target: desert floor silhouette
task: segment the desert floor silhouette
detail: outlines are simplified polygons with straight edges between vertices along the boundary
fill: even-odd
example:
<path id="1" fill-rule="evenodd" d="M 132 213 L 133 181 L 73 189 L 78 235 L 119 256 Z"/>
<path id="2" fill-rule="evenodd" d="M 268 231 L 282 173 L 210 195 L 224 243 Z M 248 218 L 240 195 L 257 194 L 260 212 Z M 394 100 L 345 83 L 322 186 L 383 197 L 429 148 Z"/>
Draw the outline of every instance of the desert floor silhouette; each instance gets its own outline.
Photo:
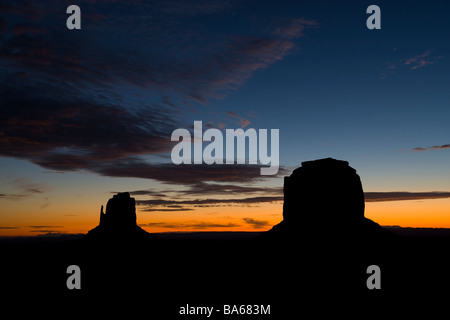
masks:
<path id="1" fill-rule="evenodd" d="M 127 193 L 119 193 L 108 201 L 105 213 L 101 206 L 99 224 L 83 237 L 56 242 L 0 243 L 3 255 L 2 272 L 2 285 L 11 300 L 19 299 L 40 305 L 59 303 L 63 305 L 89 307 L 100 312 L 113 314 L 120 309 L 139 314 L 144 306 L 148 315 L 158 315 L 158 319 L 187 318 L 178 314 L 179 307 L 187 304 L 196 305 L 248 304 L 271 305 L 271 314 L 264 318 L 283 319 L 308 311 L 325 312 L 324 306 L 373 305 L 380 307 L 393 301 L 413 299 L 430 299 L 439 294 L 450 282 L 447 274 L 450 264 L 447 259 L 450 237 L 447 233 L 423 236 L 393 229 L 389 230 L 364 217 L 364 195 L 360 178 L 348 162 L 328 158 L 303 163 L 284 182 L 283 221 L 265 233 L 205 233 L 152 235 L 137 226 L 134 199 Z M 81 270 L 81 290 L 69 290 L 66 286 L 68 265 L 78 265 Z M 369 276 L 366 271 L 371 264 L 381 268 L 381 290 L 368 290 L 366 283 Z M 109 301 L 107 306 L 99 301 Z M 226 318 L 218 314 L 214 318 Z"/>

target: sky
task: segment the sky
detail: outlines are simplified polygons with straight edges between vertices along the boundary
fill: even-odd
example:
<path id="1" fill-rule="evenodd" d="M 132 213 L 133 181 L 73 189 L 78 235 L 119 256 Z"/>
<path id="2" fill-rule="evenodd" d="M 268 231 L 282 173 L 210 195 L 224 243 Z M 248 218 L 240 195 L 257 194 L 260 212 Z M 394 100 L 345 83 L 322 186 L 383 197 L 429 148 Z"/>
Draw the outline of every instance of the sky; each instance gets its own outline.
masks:
<path id="1" fill-rule="evenodd" d="M 100 208 L 114 193 L 128 191 L 136 199 L 138 224 L 149 232 L 206 231 L 264 231 L 282 220 L 283 178 L 304 161 L 329 157 L 348 161 L 360 176 L 366 196 L 366 216 L 382 225 L 398 225 L 404 227 L 450 227 L 450 72 L 450 25 L 446 1 L 269 1 L 206 0 L 130 1 L 102 0 L 76 1 L 81 10 L 81 29 L 69 30 L 66 26 L 68 1 L 1 1 L 0 10 L 0 236 L 85 233 L 98 224 Z M 194 121 L 202 121 L 204 129 L 278 129 L 280 169 L 275 176 L 260 176 L 260 165 L 216 164 L 174 165 L 169 155 L 177 142 L 170 141 L 174 129 L 184 128 L 192 132 Z M 381 29 L 368 30 L 366 8 L 374 3 L 381 9 Z"/>

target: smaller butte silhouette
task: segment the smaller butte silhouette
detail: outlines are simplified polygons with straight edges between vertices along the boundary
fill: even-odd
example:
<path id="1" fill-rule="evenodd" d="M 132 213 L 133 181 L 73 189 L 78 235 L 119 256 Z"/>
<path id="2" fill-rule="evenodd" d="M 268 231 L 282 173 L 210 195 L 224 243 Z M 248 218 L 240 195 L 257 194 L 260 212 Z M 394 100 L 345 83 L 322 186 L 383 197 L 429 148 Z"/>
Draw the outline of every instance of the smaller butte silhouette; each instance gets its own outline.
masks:
<path id="1" fill-rule="evenodd" d="M 306 238 L 320 240 L 338 239 L 361 240 L 382 240 L 394 235 L 369 219 L 364 217 L 365 203 L 363 190 L 360 177 L 347 161 L 326 158 L 312 161 L 302 162 L 302 166 L 294 170 L 292 174 L 284 179 L 284 192 L 283 221 L 276 225 L 270 230 L 262 234 L 262 238 L 268 240 Z"/>
<path id="2" fill-rule="evenodd" d="M 87 239 L 100 240 L 117 240 L 121 241 L 136 240 L 149 240 L 156 239 L 156 237 L 139 227 L 136 222 L 136 218 L 135 199 L 131 197 L 127 191 L 122 193 L 118 193 L 108 200 L 105 214 L 103 211 L 103 206 L 101 206 L 100 217 L 100 222 L 98 226 L 91 230 L 86 235 Z"/>

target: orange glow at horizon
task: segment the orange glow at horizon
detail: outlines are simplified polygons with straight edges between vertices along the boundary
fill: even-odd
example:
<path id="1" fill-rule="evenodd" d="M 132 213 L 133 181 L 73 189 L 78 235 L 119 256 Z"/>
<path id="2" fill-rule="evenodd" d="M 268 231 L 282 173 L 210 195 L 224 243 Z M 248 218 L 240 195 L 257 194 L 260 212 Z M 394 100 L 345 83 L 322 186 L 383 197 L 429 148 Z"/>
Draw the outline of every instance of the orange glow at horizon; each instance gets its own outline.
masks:
<path id="1" fill-rule="evenodd" d="M 148 232 L 187 232 L 210 231 L 264 231 L 269 229 L 282 220 L 282 203 L 270 203 L 262 205 L 246 206 L 208 207 L 200 207 L 196 208 L 192 211 L 182 212 L 175 212 L 145 213 L 138 214 L 138 224 Z"/>
<path id="2" fill-rule="evenodd" d="M 444 199 L 412 200 L 377 202 L 366 202 L 365 216 L 383 226 L 390 225 L 398 225 L 402 227 L 446 228 L 450 228 L 450 199 Z"/>
<path id="3" fill-rule="evenodd" d="M 230 231 L 266 231 L 282 220 L 282 201 L 260 205 L 244 206 L 208 207 L 196 207 L 191 211 L 157 212 L 148 212 L 140 211 L 137 207 L 137 222 L 142 228 L 151 233 L 172 232 Z M 99 208 L 96 201 L 89 201 L 81 206 L 68 208 L 62 205 L 53 204 L 52 208 L 30 212 L 27 208 L 36 208 L 35 204 L 15 202 L 2 208 L 9 210 L 7 215 L 4 215 L 0 232 L 0 236 L 33 236 L 49 233 L 65 233 L 70 234 L 85 233 L 99 224 Z M 388 201 L 384 202 L 366 202 L 365 216 L 383 226 L 390 225 L 397 225 L 403 227 L 450 228 L 450 199 L 428 199 L 423 200 Z"/>

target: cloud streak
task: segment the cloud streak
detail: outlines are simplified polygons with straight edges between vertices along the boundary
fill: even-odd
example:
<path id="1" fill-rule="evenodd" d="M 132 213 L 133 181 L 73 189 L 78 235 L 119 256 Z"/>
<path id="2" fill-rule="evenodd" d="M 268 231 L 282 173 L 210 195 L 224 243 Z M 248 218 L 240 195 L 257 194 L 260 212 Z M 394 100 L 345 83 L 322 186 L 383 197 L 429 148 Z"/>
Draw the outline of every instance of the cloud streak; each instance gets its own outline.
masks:
<path id="1" fill-rule="evenodd" d="M 277 176 L 266 176 L 262 177 L 260 174 L 261 165 L 240 165 L 236 164 L 224 165 L 208 165 L 204 164 L 194 165 L 154 164 L 145 161 L 138 158 L 129 158 L 115 161 L 97 163 L 90 168 L 92 171 L 105 176 L 116 177 L 131 177 L 151 179 L 170 184 L 183 185 L 198 185 L 199 181 L 207 182 L 243 182 L 241 183 L 259 181 L 266 179 L 274 178 L 285 173 L 286 169 L 280 167 Z"/>
<path id="2" fill-rule="evenodd" d="M 139 206 L 139 210 L 143 212 L 161 212 L 192 211 L 196 208 L 213 207 L 240 206 L 245 206 L 258 205 L 262 203 L 275 202 L 282 200 L 282 187 L 255 186 L 213 182 L 196 182 L 192 184 L 186 184 L 183 190 L 175 189 L 177 190 L 169 189 L 156 193 L 151 190 L 139 190 L 129 192 L 134 196 L 148 196 L 153 199 L 141 200 L 135 202 Z M 228 196 L 225 200 L 224 195 Z"/>
<path id="3" fill-rule="evenodd" d="M 280 203 L 285 199 L 281 194 L 277 196 L 264 196 L 240 198 L 229 198 L 225 199 L 213 198 L 204 199 L 182 200 L 150 199 L 152 200 L 136 200 L 136 204 L 139 206 L 141 211 L 149 212 L 158 211 L 162 212 L 167 211 L 188 211 L 195 210 L 195 208 L 216 207 L 239 206 L 244 206 L 259 205 L 265 203 Z M 450 198 L 450 192 L 365 192 L 365 202 L 383 202 L 394 201 L 417 200 L 440 199 Z M 260 222 L 251 218 L 245 218 L 244 221 L 255 228 L 267 226 L 264 222 Z"/>
<path id="4" fill-rule="evenodd" d="M 225 113 L 230 116 L 234 118 L 238 119 L 238 124 L 243 128 L 247 127 L 251 122 L 247 119 L 242 117 L 231 111 L 226 111 Z"/>
<path id="5" fill-rule="evenodd" d="M 243 221 L 248 224 L 252 226 L 255 229 L 260 229 L 266 227 L 270 225 L 268 221 L 259 220 L 246 217 L 248 218 L 243 218 Z"/>
<path id="6" fill-rule="evenodd" d="M 0 198 L 11 200 L 20 200 L 24 198 L 31 197 L 37 195 L 43 194 L 51 190 L 51 188 L 45 184 L 39 183 L 34 182 L 29 179 L 20 177 L 13 177 L 7 176 L 5 177 L 1 177 L 2 182 L 6 185 L 11 189 L 15 191 L 8 193 L 1 193 Z M 44 201 L 47 203 L 48 198 Z"/>
<path id="7" fill-rule="evenodd" d="M 418 147 L 411 149 L 414 151 L 424 151 L 435 150 L 439 150 L 450 149 L 450 144 L 445 144 L 443 145 L 439 145 L 428 147 Z"/>
<path id="8" fill-rule="evenodd" d="M 406 58 L 401 58 L 394 62 L 391 61 L 386 64 L 388 65 L 387 70 L 381 71 L 381 78 L 385 78 L 390 75 L 394 74 L 396 71 L 403 70 L 415 70 L 419 69 L 438 63 L 443 56 L 432 55 L 433 50 L 427 50 L 421 54 L 417 54 Z M 393 51 L 398 52 L 395 47 Z"/>
<path id="9" fill-rule="evenodd" d="M 178 223 L 156 222 L 152 222 L 154 223 L 139 224 L 139 226 L 144 227 L 162 228 L 175 229 L 183 228 L 184 229 L 199 229 L 222 228 L 230 228 L 239 227 L 240 225 L 233 223 L 227 223 L 223 224 L 219 223 L 195 222 L 189 223 Z"/>
<path id="10" fill-rule="evenodd" d="M 161 199 L 145 200 L 136 200 L 136 205 L 144 207 L 143 212 L 147 208 L 151 209 L 160 207 L 171 208 L 175 210 L 172 211 L 178 211 L 176 209 L 183 209 L 187 207 L 208 207 L 239 206 L 248 206 L 253 204 L 270 203 L 278 202 L 283 200 L 283 196 L 262 196 L 260 197 L 234 198 L 222 199 L 215 198 L 205 199 L 183 200 L 165 200 Z"/>
<path id="11" fill-rule="evenodd" d="M 403 59 L 401 61 L 403 65 L 407 66 L 412 70 L 413 70 L 437 63 L 438 58 L 439 59 L 443 57 L 434 57 L 430 55 L 431 51 L 432 50 L 428 50 L 424 52 L 424 53 L 413 56 L 409 58 Z"/>
<path id="12" fill-rule="evenodd" d="M 437 199 L 450 198 L 450 192 L 365 192 L 365 202 L 378 202 L 391 201 L 412 200 L 418 200 Z"/>
<path id="13" fill-rule="evenodd" d="M 256 186 L 242 185 L 218 183 L 197 182 L 193 184 L 185 185 L 185 189 L 181 190 L 177 189 L 176 190 L 168 188 L 157 192 L 150 190 L 142 190 L 130 191 L 131 196 L 148 196 L 154 199 L 158 199 L 167 200 L 167 198 L 178 199 L 183 199 L 195 197 L 199 197 L 204 198 L 210 196 L 224 196 L 222 195 L 235 196 L 279 196 L 283 194 L 282 187 L 276 187 Z M 116 191 L 111 193 L 117 193 Z"/>
<path id="14" fill-rule="evenodd" d="M 39 88 L 16 88 L 11 83 L 15 80 L 10 80 L 10 84 L 2 86 L 0 102 L 0 142 L 3 146 L 0 150 L 0 155 L 30 160 L 43 167 L 58 170 L 67 170 L 86 169 L 96 162 L 117 159 L 130 156 L 163 152 L 169 150 L 170 145 L 164 128 L 176 126 L 170 115 L 165 114 L 163 110 L 141 110 L 133 112 L 121 106 L 104 104 L 89 101 L 78 98 L 68 101 L 64 98 L 59 98 L 64 95 L 55 87 L 54 96 L 45 96 L 53 89 L 45 86 Z"/>
<path id="15" fill-rule="evenodd" d="M 57 226 L 41 225 L 36 225 L 32 226 L 28 226 L 29 228 L 36 229 L 44 229 L 57 228 L 61 228 L 64 226 Z"/>

